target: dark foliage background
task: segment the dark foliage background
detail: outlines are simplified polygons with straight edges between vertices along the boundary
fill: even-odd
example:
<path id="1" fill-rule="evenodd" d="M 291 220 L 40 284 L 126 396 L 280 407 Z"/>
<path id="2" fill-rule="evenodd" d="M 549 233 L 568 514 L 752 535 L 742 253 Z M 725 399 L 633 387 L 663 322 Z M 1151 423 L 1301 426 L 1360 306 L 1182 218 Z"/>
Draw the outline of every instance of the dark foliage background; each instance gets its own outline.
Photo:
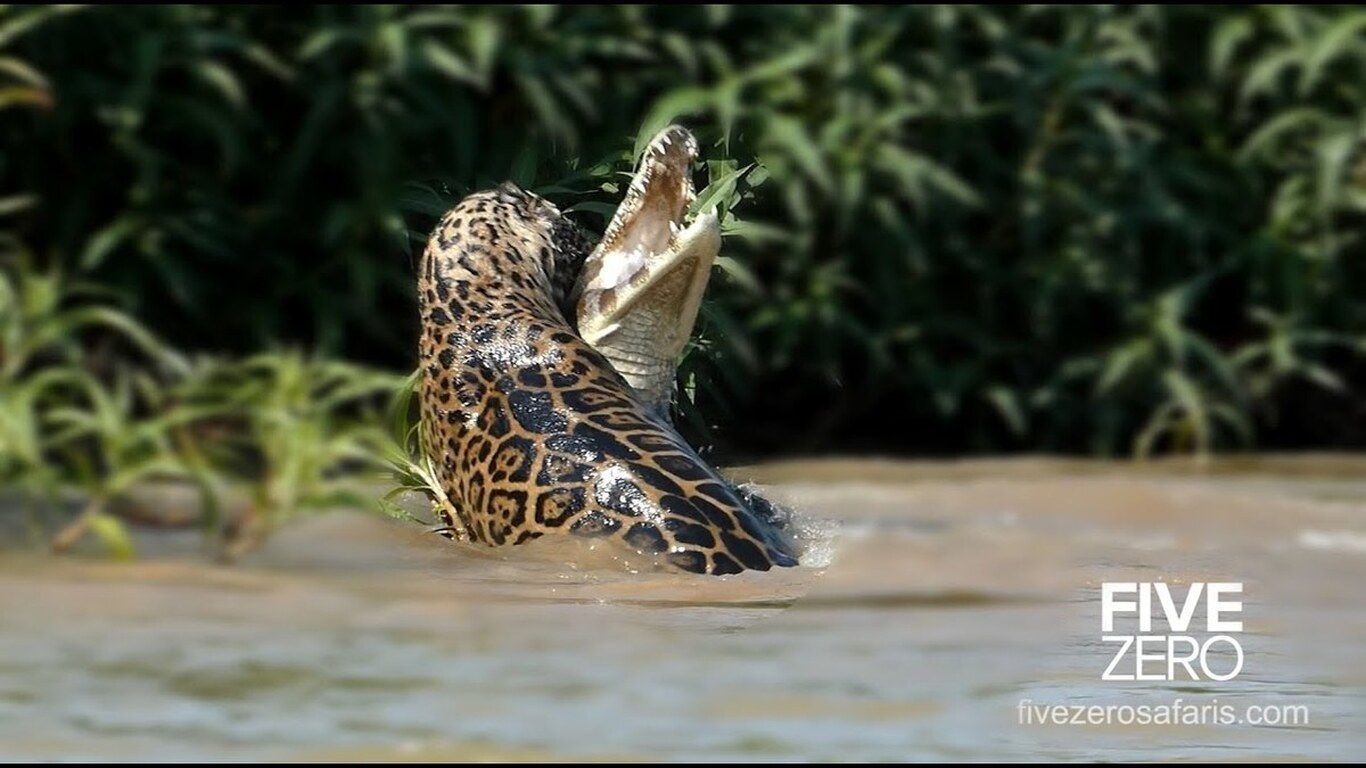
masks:
<path id="1" fill-rule="evenodd" d="M 463 194 L 508 178 L 543 192 L 600 228 L 639 140 L 676 118 L 703 138 L 711 182 L 731 212 L 698 343 L 680 370 L 681 414 L 695 434 L 736 454 L 873 450 L 923 454 L 1032 449 L 1117 454 L 1241 447 L 1362 446 L 1365 442 L 1366 265 L 1360 236 L 1366 204 L 1366 12 L 1356 8 L 640 7 L 517 8 L 176 6 L 87 8 L 9 7 L 0 14 L 0 216 L 8 270 L 33 269 L 110 289 L 130 314 L 175 348 L 241 354 L 289 345 L 397 371 L 414 365 L 413 258 L 435 216 Z"/>

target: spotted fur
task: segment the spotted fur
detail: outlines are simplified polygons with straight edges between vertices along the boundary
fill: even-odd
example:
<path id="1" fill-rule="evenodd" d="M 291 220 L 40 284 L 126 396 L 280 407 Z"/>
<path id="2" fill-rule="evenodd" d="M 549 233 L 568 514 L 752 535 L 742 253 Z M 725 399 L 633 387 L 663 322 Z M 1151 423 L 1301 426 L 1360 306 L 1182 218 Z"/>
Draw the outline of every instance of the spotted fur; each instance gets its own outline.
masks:
<path id="1" fill-rule="evenodd" d="M 421 259 L 419 282 L 422 380 L 421 413 L 427 446 L 450 506 L 439 509 L 447 526 L 473 541 L 491 545 L 518 544 L 551 533 L 611 539 L 681 570 L 719 574 L 797 564 L 791 549 L 755 501 L 738 492 L 705 464 L 664 418 L 646 406 L 608 361 L 577 334 L 565 309 L 577 274 L 592 244 L 553 204 L 507 183 L 496 190 L 468 196 L 440 220 Z"/>

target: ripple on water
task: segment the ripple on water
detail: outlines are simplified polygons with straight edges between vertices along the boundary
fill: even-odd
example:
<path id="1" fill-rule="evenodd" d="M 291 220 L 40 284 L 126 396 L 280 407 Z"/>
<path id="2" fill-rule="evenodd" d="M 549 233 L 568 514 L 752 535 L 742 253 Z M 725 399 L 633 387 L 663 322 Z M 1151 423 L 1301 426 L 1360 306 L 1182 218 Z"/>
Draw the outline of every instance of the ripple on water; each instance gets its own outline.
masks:
<path id="1" fill-rule="evenodd" d="M 1358 554 L 1366 553 L 1366 533 L 1348 530 L 1319 530 L 1310 529 L 1300 531 L 1297 540 L 1301 547 L 1308 549 L 1351 553 Z"/>
<path id="2" fill-rule="evenodd" d="M 461 548 L 407 525 L 347 514 L 314 518 L 284 530 L 262 552 L 233 569 L 178 555 L 122 564 L 72 559 L 0 560 L 0 754 L 18 759 L 101 757 L 138 761 L 216 757 L 358 759 L 759 759 L 1152 759 L 1266 757 L 1352 758 L 1360 755 L 1362 668 L 1360 521 L 1341 503 L 1307 498 L 1308 482 L 1254 497 L 1241 482 L 1183 476 L 1172 482 L 1115 465 L 1105 473 L 1049 474 L 1032 461 L 1013 473 L 993 465 L 989 482 L 928 468 L 911 482 L 856 483 L 848 466 L 824 489 L 805 471 L 801 486 L 772 489 L 800 511 L 792 526 L 805 549 L 802 567 L 718 578 L 659 572 L 649 562 L 628 562 L 579 540 L 545 541 L 516 551 Z M 1229 685 L 1115 685 L 1099 681 L 1110 649 L 1096 639 L 1100 582 L 1136 578 L 1242 580 L 1248 584 L 1247 672 Z M 1222 701 L 1303 703 L 1312 708 L 1311 728 L 1131 729 L 1024 728 L 1014 725 L 1017 704 L 1152 703 L 1217 696 Z"/>

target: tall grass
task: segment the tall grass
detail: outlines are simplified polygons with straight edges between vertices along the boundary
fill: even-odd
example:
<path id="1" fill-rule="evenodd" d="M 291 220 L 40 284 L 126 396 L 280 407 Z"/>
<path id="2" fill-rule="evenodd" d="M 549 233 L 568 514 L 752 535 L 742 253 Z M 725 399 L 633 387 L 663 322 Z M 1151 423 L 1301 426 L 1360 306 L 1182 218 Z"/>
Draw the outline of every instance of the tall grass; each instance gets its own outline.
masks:
<path id="1" fill-rule="evenodd" d="M 435 216 L 462 194 L 507 178 L 538 189 L 599 227 L 643 138 L 671 119 L 689 123 L 704 140 L 710 179 L 726 202 L 724 259 L 704 308 L 700 340 L 680 371 L 684 419 L 707 440 L 732 451 L 871 449 L 928 453 L 1036 449 L 1116 454 L 1366 443 L 1362 352 L 1366 350 L 1366 269 L 1359 232 L 1366 205 L 1366 12 L 1350 7 L 590 7 L 171 7 L 5 9 L 0 15 L 0 227 L 49 264 L 118 292 L 138 318 L 180 347 L 246 353 L 287 341 L 399 370 L 413 365 L 412 257 Z"/>
<path id="2" fill-rule="evenodd" d="M 278 527 L 305 514 L 347 507 L 374 508 L 373 493 L 361 471 L 379 468 L 387 444 L 379 409 L 404 378 L 353 364 L 315 359 L 289 351 L 263 353 L 240 360 L 199 359 L 188 362 L 98 292 L 66 281 L 55 271 L 38 271 L 21 251 L 0 262 L 0 492 L 27 505 L 35 529 L 51 532 L 52 549 L 64 552 L 91 535 L 114 557 L 133 557 L 133 541 L 122 522 L 137 504 L 133 494 L 148 483 L 173 481 L 200 491 L 188 509 L 140 511 L 134 517 L 200 521 L 219 555 L 230 560 L 252 549 Z M 245 487 L 247 499 L 236 512 L 224 515 L 224 495 Z M 62 516 L 72 490 L 80 507 L 74 515 Z"/>

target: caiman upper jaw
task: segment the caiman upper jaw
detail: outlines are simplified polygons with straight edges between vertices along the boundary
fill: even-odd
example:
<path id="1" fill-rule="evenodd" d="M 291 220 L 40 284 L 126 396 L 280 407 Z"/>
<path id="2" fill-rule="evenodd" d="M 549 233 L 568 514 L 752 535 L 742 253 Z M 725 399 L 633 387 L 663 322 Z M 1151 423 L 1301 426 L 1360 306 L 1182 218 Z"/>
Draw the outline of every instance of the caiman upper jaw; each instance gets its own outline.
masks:
<path id="1" fill-rule="evenodd" d="M 690 175 L 692 163 L 698 158 L 698 146 L 692 134 L 680 126 L 670 126 L 657 134 L 646 148 L 624 198 L 608 226 L 598 247 L 599 252 L 610 250 L 625 250 L 633 227 L 642 215 L 655 214 L 667 215 L 671 229 L 676 233 L 687 207 L 696 199 Z"/>

